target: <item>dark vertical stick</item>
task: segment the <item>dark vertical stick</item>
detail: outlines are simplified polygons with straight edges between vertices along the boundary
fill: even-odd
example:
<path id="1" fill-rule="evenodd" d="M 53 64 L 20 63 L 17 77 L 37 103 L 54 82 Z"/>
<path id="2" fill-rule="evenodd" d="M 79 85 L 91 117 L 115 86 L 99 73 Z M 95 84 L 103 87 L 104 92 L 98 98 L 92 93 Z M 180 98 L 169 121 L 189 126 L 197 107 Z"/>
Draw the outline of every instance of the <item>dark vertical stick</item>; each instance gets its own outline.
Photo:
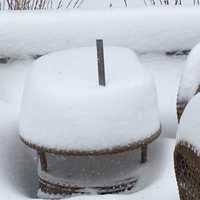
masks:
<path id="1" fill-rule="evenodd" d="M 47 159 L 45 154 L 46 153 L 42 151 L 38 151 L 38 154 L 40 162 L 41 168 L 43 171 L 47 171 Z"/>
<path id="2" fill-rule="evenodd" d="M 99 85 L 104 86 L 106 85 L 105 74 L 104 56 L 103 41 L 102 39 L 98 39 L 100 40 L 96 40 L 97 53 L 98 65 L 98 73 Z"/>
<path id="3" fill-rule="evenodd" d="M 143 145 L 141 148 L 141 163 L 145 163 L 147 160 L 147 152 L 148 148 L 147 150 L 147 145 Z"/>
<path id="4" fill-rule="evenodd" d="M 126 7 L 128 6 L 127 1 L 128 0 L 124 0 L 124 3 Z"/>

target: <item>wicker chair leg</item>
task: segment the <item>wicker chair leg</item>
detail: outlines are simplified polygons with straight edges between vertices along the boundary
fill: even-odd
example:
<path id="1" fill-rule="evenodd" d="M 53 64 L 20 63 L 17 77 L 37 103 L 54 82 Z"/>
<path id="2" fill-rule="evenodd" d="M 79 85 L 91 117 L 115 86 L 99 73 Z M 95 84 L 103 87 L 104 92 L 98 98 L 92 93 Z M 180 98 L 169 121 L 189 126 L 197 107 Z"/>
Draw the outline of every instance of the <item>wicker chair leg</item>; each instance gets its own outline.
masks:
<path id="1" fill-rule="evenodd" d="M 143 145 L 141 148 L 141 163 L 146 163 L 147 159 L 147 153 L 148 149 L 147 145 Z"/>
<path id="2" fill-rule="evenodd" d="M 46 155 L 44 151 L 38 151 L 38 155 L 40 162 L 41 168 L 42 170 L 47 172 L 47 160 Z"/>

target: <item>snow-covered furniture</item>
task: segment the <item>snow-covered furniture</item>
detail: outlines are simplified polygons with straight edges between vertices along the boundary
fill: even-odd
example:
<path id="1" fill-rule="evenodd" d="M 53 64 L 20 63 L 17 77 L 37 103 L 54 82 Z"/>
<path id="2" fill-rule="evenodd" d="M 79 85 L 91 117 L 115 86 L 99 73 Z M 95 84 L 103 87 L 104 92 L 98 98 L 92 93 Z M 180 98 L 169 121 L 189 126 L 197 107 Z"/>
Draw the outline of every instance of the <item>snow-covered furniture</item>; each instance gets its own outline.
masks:
<path id="1" fill-rule="evenodd" d="M 96 193 L 100 194 L 121 192 L 132 189 L 135 184 L 136 180 L 126 174 L 120 178 L 116 177 L 107 184 L 108 185 L 97 182 L 92 185 L 85 183 L 74 182 L 69 180 L 60 179 L 52 175 L 48 165 L 49 157 L 55 155 L 65 157 L 73 156 L 81 160 L 83 156 L 88 161 L 93 156 L 111 156 L 136 149 L 141 148 L 142 152 L 142 162 L 145 162 L 147 158 L 147 145 L 157 138 L 160 134 L 160 124 L 157 104 L 155 87 L 150 75 L 143 68 L 138 60 L 136 55 L 130 50 L 125 48 L 109 47 L 105 47 L 105 67 L 106 87 L 98 85 L 97 60 L 96 51 L 95 47 L 85 47 L 53 53 L 40 58 L 36 61 L 25 85 L 24 95 L 21 113 L 20 126 L 20 136 L 23 142 L 33 149 L 37 150 L 39 157 L 39 169 L 40 197 L 47 194 L 62 195 L 77 193 Z"/>
<path id="2" fill-rule="evenodd" d="M 177 116 L 179 121 L 180 119 L 182 114 L 187 104 L 192 97 L 200 91 L 200 44 L 199 44 L 195 46 L 191 52 L 188 57 L 186 66 L 184 70 L 181 78 L 180 83 L 177 99 Z"/>
<path id="3" fill-rule="evenodd" d="M 174 154 L 174 160 L 176 176 L 181 200 L 200 200 L 200 133 L 200 118 L 198 117 L 200 114 L 200 94 L 198 94 L 190 100 L 181 118 L 180 123 L 178 128 L 177 141 Z"/>

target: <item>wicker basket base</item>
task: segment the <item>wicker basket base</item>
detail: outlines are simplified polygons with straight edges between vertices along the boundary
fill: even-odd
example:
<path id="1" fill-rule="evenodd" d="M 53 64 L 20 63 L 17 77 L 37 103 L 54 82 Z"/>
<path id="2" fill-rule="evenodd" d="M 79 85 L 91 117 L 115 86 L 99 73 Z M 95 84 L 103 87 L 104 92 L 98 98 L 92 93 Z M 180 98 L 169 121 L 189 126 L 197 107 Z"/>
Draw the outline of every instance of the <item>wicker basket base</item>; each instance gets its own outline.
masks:
<path id="1" fill-rule="evenodd" d="M 123 180 L 119 181 L 108 186 L 101 186 L 87 187 L 87 188 L 75 186 L 66 185 L 58 184 L 54 184 L 42 179 L 43 178 L 39 178 L 39 191 L 38 196 L 44 198 L 44 197 L 49 198 L 59 198 L 70 197 L 71 195 L 90 194 L 96 194 L 100 195 L 107 194 L 112 194 L 125 192 L 129 192 L 133 189 L 137 182 L 137 178 L 133 177 L 131 178 L 127 178 Z"/>
<path id="2" fill-rule="evenodd" d="M 200 200 L 200 158 L 197 153 L 192 146 L 187 144 L 188 143 L 180 143 L 176 145 L 176 146 L 174 154 L 174 162 L 176 177 L 178 185 L 179 192 L 180 198 L 182 200 Z"/>

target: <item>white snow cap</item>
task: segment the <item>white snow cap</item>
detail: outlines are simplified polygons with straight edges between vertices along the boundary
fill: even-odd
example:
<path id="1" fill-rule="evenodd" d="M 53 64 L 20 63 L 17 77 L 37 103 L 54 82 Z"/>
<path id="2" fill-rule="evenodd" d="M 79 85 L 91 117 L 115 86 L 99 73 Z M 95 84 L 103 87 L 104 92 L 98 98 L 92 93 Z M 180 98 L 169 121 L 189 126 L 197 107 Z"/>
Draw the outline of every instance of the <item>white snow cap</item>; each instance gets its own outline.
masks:
<path id="1" fill-rule="evenodd" d="M 95 47 L 84 47 L 53 53 L 43 57 L 36 61 L 25 85 L 24 97 L 21 111 L 20 128 L 20 134 L 26 140 L 32 143 L 49 148 L 55 148 L 61 150 L 98 150 L 128 144 L 145 138 L 150 136 L 158 130 L 160 126 L 155 87 L 151 77 L 140 64 L 135 54 L 130 50 L 125 48 L 111 47 L 105 47 L 104 51 L 105 63 L 106 87 L 98 86 L 97 56 Z"/>
<path id="2" fill-rule="evenodd" d="M 198 94 L 194 96 L 188 104 L 181 118 L 180 123 L 178 128 L 177 137 L 177 142 L 184 141 L 182 142 L 187 142 L 192 145 L 199 150 L 200 148 L 200 118 L 198 117 L 200 113 L 200 94 Z"/>
<path id="3" fill-rule="evenodd" d="M 181 78 L 179 91 L 178 94 L 178 100 L 179 102 L 183 101 L 187 101 L 190 100 L 197 90 L 200 83 L 200 44 L 197 44 L 193 49 L 189 55 L 188 57 L 186 66 L 184 70 Z"/>

